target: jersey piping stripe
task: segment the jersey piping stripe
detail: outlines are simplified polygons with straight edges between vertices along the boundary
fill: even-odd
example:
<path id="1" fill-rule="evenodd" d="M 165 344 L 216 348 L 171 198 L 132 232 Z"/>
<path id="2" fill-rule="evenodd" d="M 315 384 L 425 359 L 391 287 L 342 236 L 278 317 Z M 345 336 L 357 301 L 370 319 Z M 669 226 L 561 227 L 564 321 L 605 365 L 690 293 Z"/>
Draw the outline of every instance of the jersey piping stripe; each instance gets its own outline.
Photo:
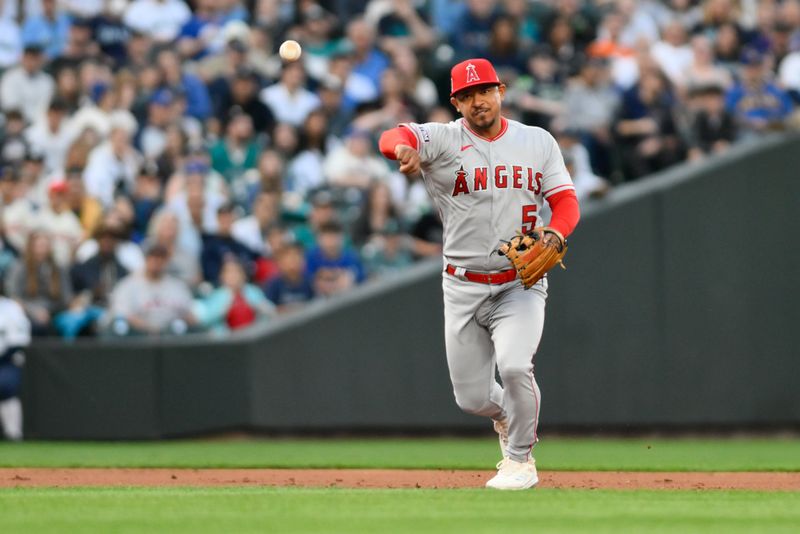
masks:
<path id="1" fill-rule="evenodd" d="M 471 133 L 477 137 L 486 141 L 492 142 L 500 138 L 508 129 L 508 121 L 503 117 L 501 117 L 501 129 L 495 137 L 489 138 L 485 137 L 479 134 L 470 128 L 466 120 L 462 118 L 461 121 L 462 125 Z"/>
<path id="2" fill-rule="evenodd" d="M 562 190 L 573 189 L 574 189 L 574 185 L 570 184 L 563 184 L 558 186 L 557 186 L 543 193 L 543 196 L 546 197 L 551 195 Z"/>

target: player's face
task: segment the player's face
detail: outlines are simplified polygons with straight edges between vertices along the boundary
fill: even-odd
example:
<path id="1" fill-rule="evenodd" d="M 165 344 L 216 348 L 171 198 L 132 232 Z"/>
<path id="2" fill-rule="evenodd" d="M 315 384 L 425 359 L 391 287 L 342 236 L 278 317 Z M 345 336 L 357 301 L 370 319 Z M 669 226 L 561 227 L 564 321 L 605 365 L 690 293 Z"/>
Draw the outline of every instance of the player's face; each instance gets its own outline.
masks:
<path id="1" fill-rule="evenodd" d="M 501 104 L 505 93 L 505 84 L 496 85 L 479 86 L 462 90 L 451 98 L 451 103 L 462 115 L 472 128 L 479 131 L 490 130 L 499 121 Z"/>

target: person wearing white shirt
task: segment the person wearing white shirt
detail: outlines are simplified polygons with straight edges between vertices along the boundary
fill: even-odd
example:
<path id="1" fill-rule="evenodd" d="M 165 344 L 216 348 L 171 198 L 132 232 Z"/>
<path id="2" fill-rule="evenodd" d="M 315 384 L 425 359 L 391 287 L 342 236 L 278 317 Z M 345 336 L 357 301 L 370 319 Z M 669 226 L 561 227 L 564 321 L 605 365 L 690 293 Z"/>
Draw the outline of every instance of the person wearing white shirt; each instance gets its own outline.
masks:
<path id="1" fill-rule="evenodd" d="M 179 33 L 182 27 L 191 17 L 191 12 L 183 0 L 135 0 L 129 4 L 123 17 L 124 24 L 134 30 L 149 36 L 157 42 L 166 43 L 173 41 Z"/>
<path id="2" fill-rule="evenodd" d="M 797 50 L 784 57 L 779 66 L 779 79 L 783 88 L 795 93 L 795 97 L 800 97 L 800 50 Z"/>
<path id="3" fill-rule="evenodd" d="M 334 186 L 341 187 L 354 187 L 366 190 L 374 180 L 388 181 L 392 172 L 381 157 L 376 156 L 371 147 L 371 140 L 368 132 L 354 129 L 348 136 L 344 144 L 340 147 L 331 151 L 327 156 L 324 162 L 324 171 L 329 183 Z"/>
<path id="4" fill-rule="evenodd" d="M 85 170 L 83 175 L 87 193 L 97 199 L 107 208 L 112 204 L 115 192 L 119 188 L 131 190 L 138 172 L 141 161 L 141 156 L 131 144 L 131 139 L 136 127 L 136 121 L 128 111 L 114 111 L 111 118 L 111 130 L 108 141 L 97 146 L 90 152 Z"/>
<path id="5" fill-rule="evenodd" d="M 253 201 L 252 214 L 248 216 L 235 221 L 232 226 L 231 235 L 238 241 L 259 254 L 271 253 L 265 246 L 266 237 L 272 225 L 279 219 L 281 194 L 277 192 L 261 191 Z"/>
<path id="6" fill-rule="evenodd" d="M 78 218 L 69 208 L 67 197 L 67 185 L 65 181 L 60 180 L 51 183 L 48 189 L 50 203 L 49 207 L 41 210 L 37 217 L 37 229 L 42 230 L 50 237 L 54 261 L 59 267 L 68 268 L 72 263 L 74 252 L 84 236 L 83 229 Z"/>
<path id="7" fill-rule="evenodd" d="M 53 94 L 55 85 L 51 76 L 41 70 L 43 65 L 44 57 L 40 45 L 30 44 L 25 46 L 20 65 L 5 72 L 0 81 L 0 102 L 4 111 L 19 110 L 23 115 L 28 123 L 32 123 L 45 113 Z"/>
<path id="8" fill-rule="evenodd" d="M 320 99 L 315 94 L 304 87 L 305 75 L 301 62 L 295 62 L 285 65 L 279 82 L 263 89 L 259 95 L 262 102 L 269 107 L 277 121 L 291 124 L 298 127 L 302 125 L 309 113 L 321 105 Z"/>
<path id="9" fill-rule="evenodd" d="M 66 126 L 65 114 L 67 110 L 66 105 L 62 100 L 56 98 L 50 104 L 46 116 L 33 123 L 25 132 L 25 136 L 31 148 L 37 152 L 44 155 L 45 175 L 59 175 L 63 174 L 66 154 L 72 142 L 73 138 L 70 128 Z"/>
<path id="10" fill-rule="evenodd" d="M 694 54 L 687 40 L 686 30 L 677 19 L 668 23 L 662 30 L 662 39 L 654 44 L 650 51 L 651 55 L 671 82 L 681 87 L 685 85 L 685 73 L 694 61 Z"/>

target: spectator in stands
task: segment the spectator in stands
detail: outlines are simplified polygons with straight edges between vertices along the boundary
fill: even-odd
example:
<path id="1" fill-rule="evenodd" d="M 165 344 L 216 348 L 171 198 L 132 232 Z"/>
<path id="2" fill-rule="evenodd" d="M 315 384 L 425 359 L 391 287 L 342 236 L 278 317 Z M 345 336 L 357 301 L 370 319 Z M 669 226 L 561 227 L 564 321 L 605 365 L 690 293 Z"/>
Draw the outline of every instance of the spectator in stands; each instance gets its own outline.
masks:
<path id="1" fill-rule="evenodd" d="M 348 23 L 346 30 L 348 42 L 352 46 L 353 54 L 353 64 L 352 71 L 367 78 L 375 89 L 379 90 L 381 76 L 383 72 L 390 64 L 385 54 L 376 47 L 376 35 L 375 28 L 363 18 L 355 18 Z"/>
<path id="2" fill-rule="evenodd" d="M 0 72 L 4 71 L 17 64 L 22 54 L 22 42 L 21 29 L 14 18 L 6 16 L 0 16 Z"/>
<path id="3" fill-rule="evenodd" d="M 691 118 L 689 134 L 689 159 L 695 160 L 700 159 L 704 156 L 724 152 L 735 141 L 737 134 L 737 127 L 734 117 L 725 107 L 724 89 L 716 85 L 711 85 L 704 87 L 694 87 L 689 95 L 690 108 L 693 112 Z"/>
<path id="4" fill-rule="evenodd" d="M 216 285 L 219 283 L 219 276 L 224 260 L 228 256 L 234 257 L 245 266 L 248 276 L 252 275 L 258 254 L 236 239 L 232 234 L 232 230 L 235 218 L 235 207 L 231 204 L 226 204 L 217 209 L 217 230 L 215 234 L 206 233 L 202 234 L 202 248 L 201 263 L 204 280 Z"/>
<path id="5" fill-rule="evenodd" d="M 102 54 L 110 58 L 116 66 L 121 66 L 126 62 L 127 56 L 126 44 L 131 39 L 131 30 L 123 23 L 122 18 L 127 7 L 127 0 L 107 0 L 102 3 L 102 12 L 97 14 L 92 20 L 93 30 L 93 38 L 97 43 Z"/>
<path id="6" fill-rule="evenodd" d="M 17 166 L 21 166 L 27 155 L 30 151 L 29 143 L 25 135 L 25 119 L 23 115 L 20 111 L 14 109 L 5 112 L 4 131 L 0 141 L 0 158 L 5 164 Z"/>
<path id="7" fill-rule="evenodd" d="M 309 250 L 317 244 L 316 238 L 321 227 L 325 224 L 335 221 L 337 218 L 337 213 L 332 193 L 328 190 L 322 189 L 313 193 L 310 199 L 311 208 L 305 223 L 296 225 L 292 230 L 295 239 L 305 250 Z"/>
<path id="8" fill-rule="evenodd" d="M 383 233 L 390 221 L 399 221 L 400 217 L 398 211 L 392 201 L 391 191 L 385 182 L 375 181 L 371 185 L 366 196 L 364 204 L 361 209 L 359 217 L 354 222 L 351 234 L 355 245 L 360 247 L 366 244 L 378 235 Z"/>
<path id="9" fill-rule="evenodd" d="M 704 86 L 712 84 L 719 84 L 727 89 L 732 83 L 732 75 L 723 67 L 716 65 L 714 53 L 710 39 L 703 36 L 695 36 L 691 42 L 694 61 L 684 73 L 685 85 L 689 87 L 696 86 Z"/>
<path id="10" fill-rule="evenodd" d="M 147 118 L 140 131 L 138 138 L 138 144 L 141 148 L 143 156 L 147 159 L 154 160 L 160 157 L 167 145 L 167 128 L 175 122 L 175 114 L 173 108 L 175 98 L 171 89 L 159 89 L 150 96 L 147 108 Z"/>
<path id="11" fill-rule="evenodd" d="M 192 301 L 191 292 L 184 282 L 165 273 L 169 252 L 165 247 L 153 243 L 146 251 L 145 267 L 142 271 L 130 274 L 119 282 L 112 292 L 110 300 L 110 333 L 117 335 L 159 335 L 182 334 L 195 324 L 195 318 L 191 315 Z"/>
<path id="12" fill-rule="evenodd" d="M 70 16 L 58 6 L 57 0 L 41 0 L 42 10 L 40 14 L 27 17 L 22 29 L 22 38 L 25 43 L 38 43 L 42 45 L 45 56 L 50 59 L 60 56 L 66 45 L 71 24 Z"/>
<path id="13" fill-rule="evenodd" d="M 492 27 L 499 13 L 496 0 L 466 0 L 466 9 L 455 24 L 453 33 L 449 37 L 449 42 L 456 53 L 455 61 L 473 57 L 484 57 L 487 53 L 491 38 Z"/>
<path id="14" fill-rule="evenodd" d="M 78 218 L 82 227 L 84 236 L 92 235 L 100 224 L 103 214 L 103 209 L 101 204 L 94 198 L 87 195 L 85 189 L 81 168 L 72 167 L 66 170 L 65 179 L 67 187 L 67 201 L 70 209 Z"/>
<path id="15" fill-rule="evenodd" d="M 379 277 L 395 275 L 407 269 L 413 262 L 413 257 L 408 236 L 403 232 L 398 219 L 389 219 L 379 231 L 373 234 L 369 241 L 362 249 L 362 255 L 367 273 L 371 277 Z"/>
<path id="16" fill-rule="evenodd" d="M 610 184 L 607 180 L 595 174 L 592 170 L 588 152 L 580 142 L 580 133 L 567 130 L 553 130 L 553 134 L 557 141 L 564 157 L 565 164 L 574 184 L 576 195 L 580 201 L 603 196 L 609 190 Z"/>
<path id="17" fill-rule="evenodd" d="M 133 210 L 132 233 L 132 239 L 138 243 L 144 239 L 152 217 L 156 210 L 160 208 L 162 201 L 161 185 L 158 176 L 158 170 L 154 163 L 148 162 L 141 167 L 136 179 L 130 198 Z"/>
<path id="18" fill-rule="evenodd" d="M 309 113 L 321 104 L 318 96 L 304 87 L 305 81 L 305 74 L 302 62 L 296 61 L 284 65 L 279 82 L 263 89 L 260 94 L 260 100 L 268 107 L 277 121 L 299 126 L 303 123 Z"/>
<path id="19" fill-rule="evenodd" d="M 52 334 L 52 320 L 55 315 L 66 308 L 71 301 L 72 293 L 67 271 L 58 266 L 54 259 L 50 242 L 50 236 L 37 230 L 30 232 L 23 254 L 14 266 L 7 272 L 5 282 L 5 295 L 18 301 L 22 306 L 31 323 L 33 335 L 39 336 Z"/>
<path id="20" fill-rule="evenodd" d="M 6 241 L 16 252 L 21 254 L 25 249 L 29 233 L 36 227 L 36 208 L 26 195 L 28 187 L 20 178 L 18 171 L 11 167 L 3 166 L 0 175 L 2 183 L 2 226 L 4 230 L 4 237 Z"/>
<path id="21" fill-rule="evenodd" d="M 31 149 L 44 155 L 45 173 L 49 175 L 63 173 L 66 155 L 72 140 L 73 133 L 67 124 L 65 117 L 68 110 L 67 103 L 55 97 L 49 104 L 46 115 L 38 119 L 25 130 L 25 137 Z"/>
<path id="22" fill-rule="evenodd" d="M 264 295 L 263 291 L 256 286 L 248 283 L 244 266 L 231 256 L 224 260 L 220 275 L 220 286 L 203 298 L 195 302 L 193 309 L 193 314 L 197 319 L 199 325 L 208 330 L 216 332 L 222 332 L 242 329 L 266 318 L 273 316 L 275 312 L 275 307 Z"/>
<path id="23" fill-rule="evenodd" d="M 611 141 L 611 123 L 619 103 L 619 96 L 609 82 L 608 62 L 600 58 L 588 58 L 582 65 L 578 76 L 566 89 L 563 106 L 564 114 L 559 121 L 562 128 L 581 132 L 582 141 L 589 151 L 593 169 L 597 174 L 608 174 L 611 169 L 608 153 Z"/>
<path id="24" fill-rule="evenodd" d="M 234 107 L 229 112 L 224 138 L 219 140 L 210 150 L 212 165 L 213 169 L 222 175 L 229 185 L 240 179 L 245 171 L 256 167 L 261 146 L 254 131 L 251 117 L 238 107 Z"/>
<path id="25" fill-rule="evenodd" d="M 425 51 L 433 46 L 436 37 L 433 30 L 426 21 L 425 11 L 416 7 L 414 0 L 394 0 L 388 10 L 377 22 L 377 30 L 380 48 L 390 54 L 397 50 Z"/>
<path id="26" fill-rule="evenodd" d="M 670 91 L 666 77 L 659 70 L 649 70 L 641 73 L 638 84 L 624 93 L 614 131 L 621 147 L 621 157 L 624 175 L 628 179 L 635 179 L 659 170 L 678 161 L 682 154 L 682 148 L 673 114 L 673 97 Z"/>
<path id="27" fill-rule="evenodd" d="M 252 214 L 235 221 L 232 226 L 231 234 L 234 239 L 246 246 L 251 250 L 261 254 L 269 253 L 270 251 L 265 249 L 265 244 L 269 230 L 279 221 L 281 196 L 278 191 L 264 190 L 257 194 L 252 205 Z"/>
<path id="28" fill-rule="evenodd" d="M 112 230 L 117 238 L 116 258 L 128 272 L 138 272 L 144 267 L 144 255 L 140 246 L 131 240 L 130 216 L 122 212 L 128 209 L 123 202 L 119 203 L 105 213 L 100 224 Z M 90 238 L 83 241 L 75 252 L 75 263 L 82 263 L 96 254 L 100 244 L 90 234 Z"/>
<path id="29" fill-rule="evenodd" d="M 95 334 L 94 326 L 108 309 L 110 295 L 113 289 L 128 272 L 116 257 L 116 250 L 120 239 L 113 227 L 100 225 L 94 235 L 94 239 L 98 242 L 97 253 L 86 261 L 73 265 L 70 272 L 72 287 L 75 295 L 68 310 L 62 311 L 55 319 L 56 330 L 66 339 L 72 339 L 84 333 Z"/>
<path id="30" fill-rule="evenodd" d="M 138 151 L 133 147 L 131 142 L 137 126 L 135 118 L 126 111 L 115 111 L 110 118 L 111 128 L 108 140 L 99 145 L 90 152 L 84 173 L 84 179 L 87 191 L 90 195 L 96 198 L 107 208 L 112 204 L 115 193 L 131 191 L 141 162 L 141 157 Z"/>
<path id="31" fill-rule="evenodd" d="M 781 84 L 787 91 L 790 96 L 793 100 L 796 106 L 800 105 L 800 46 L 789 54 L 780 62 L 779 69 L 779 79 Z M 800 39 L 797 43 L 800 45 Z"/>
<path id="32" fill-rule="evenodd" d="M 196 287 L 202 280 L 201 272 L 198 257 L 181 246 L 179 239 L 180 221 L 174 213 L 166 210 L 162 210 L 155 214 L 151 221 L 148 238 L 143 244 L 143 249 L 155 245 L 159 245 L 166 249 L 168 254 L 168 261 L 164 272 L 181 280 L 191 287 Z"/>
<path id="33" fill-rule="evenodd" d="M 527 62 L 527 70 L 516 80 L 507 93 L 506 99 L 510 98 L 523 113 L 523 122 L 528 125 L 541 127 L 549 129 L 553 119 L 564 113 L 563 107 L 564 81 L 560 76 L 560 72 L 555 58 L 547 48 L 540 47 L 532 52 Z"/>
<path id="34" fill-rule="evenodd" d="M 191 16 L 191 12 L 183 0 L 132 0 L 126 10 L 123 19 L 127 27 L 147 35 L 157 42 L 166 44 L 170 43 L 178 36 L 181 29 L 189 20 Z"/>
<path id="35" fill-rule="evenodd" d="M 65 180 L 59 178 L 48 186 L 49 205 L 41 210 L 37 218 L 37 227 L 50 237 L 53 257 L 57 265 L 61 268 L 67 269 L 72 263 L 74 253 L 79 244 L 84 237 L 84 232 L 78 217 L 71 211 L 68 198 L 68 186 Z"/>
<path id="36" fill-rule="evenodd" d="M 288 243 L 276 250 L 276 256 L 279 272 L 278 276 L 268 282 L 264 290 L 266 297 L 274 304 L 281 313 L 297 309 L 314 298 L 313 279 L 307 270 L 305 257 L 302 245 L 298 243 Z"/>
<path id="37" fill-rule="evenodd" d="M 211 116 L 212 110 L 211 101 L 207 88 L 198 77 L 191 73 L 183 71 L 177 52 L 171 49 L 165 49 L 158 52 L 157 63 L 166 87 L 177 93 L 186 96 L 186 114 L 201 121 Z"/>
<path id="38" fill-rule="evenodd" d="M 40 43 L 27 43 L 24 49 L 20 64 L 4 72 L 0 81 L 0 104 L 4 111 L 19 110 L 27 122 L 31 123 L 38 119 L 41 114 L 45 113 L 54 92 L 54 82 L 51 76 L 42 70 L 44 63 L 43 49 Z"/>
<path id="39" fill-rule="evenodd" d="M 230 83 L 230 89 L 228 93 L 220 96 L 216 116 L 223 123 L 228 112 L 234 105 L 240 107 L 245 113 L 251 117 L 255 131 L 260 133 L 271 132 L 275 124 L 275 118 L 269 107 L 259 98 L 260 81 L 256 72 L 247 67 L 241 67 L 235 73 Z"/>
<path id="40" fill-rule="evenodd" d="M 412 249 L 416 258 L 440 257 L 442 253 L 443 239 L 443 227 L 437 209 L 431 209 L 422 215 L 414 224 L 410 232 L 412 239 Z"/>
<path id="41" fill-rule="evenodd" d="M 315 294 L 326 297 L 345 292 L 364 281 L 365 277 L 363 266 L 356 252 L 345 246 L 343 228 L 339 222 L 331 221 L 320 226 L 317 235 L 317 246 L 309 251 L 307 255 L 308 270 L 314 281 Z"/>
<path id="42" fill-rule="evenodd" d="M 331 185 L 342 188 L 352 187 L 365 191 L 374 180 L 386 181 L 389 177 L 390 170 L 386 163 L 377 156 L 372 146 L 372 140 L 368 132 L 354 128 L 348 135 L 343 145 L 331 151 L 326 158 L 324 164 L 324 171 Z"/>
<path id="43" fill-rule="evenodd" d="M 788 94 L 769 80 L 766 72 L 765 59 L 757 50 L 748 49 L 742 54 L 740 72 L 740 79 L 728 92 L 726 96 L 726 107 L 735 117 L 740 128 L 740 135 L 751 137 L 768 130 L 781 130 L 785 128 L 785 122 L 792 111 L 793 105 Z"/>

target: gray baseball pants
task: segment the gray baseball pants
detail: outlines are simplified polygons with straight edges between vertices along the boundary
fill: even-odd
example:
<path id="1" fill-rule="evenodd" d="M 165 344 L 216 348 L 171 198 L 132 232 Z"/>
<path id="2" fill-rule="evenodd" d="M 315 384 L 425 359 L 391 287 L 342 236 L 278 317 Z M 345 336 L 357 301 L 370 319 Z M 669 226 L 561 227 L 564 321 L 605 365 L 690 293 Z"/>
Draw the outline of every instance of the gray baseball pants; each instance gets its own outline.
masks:
<path id="1" fill-rule="evenodd" d="M 534 377 L 533 359 L 542 335 L 547 294 L 547 281 L 542 280 L 529 290 L 525 291 L 518 280 L 500 285 L 490 285 L 463 280 L 444 272 L 443 283 L 445 318 L 445 339 L 448 365 L 456 402 L 461 409 L 467 413 L 498 419 L 507 417 L 509 426 L 509 445 L 507 453 L 515 461 L 527 461 L 536 442 L 540 403 L 540 391 Z M 503 384 L 502 388 L 495 378 L 495 364 Z"/>

